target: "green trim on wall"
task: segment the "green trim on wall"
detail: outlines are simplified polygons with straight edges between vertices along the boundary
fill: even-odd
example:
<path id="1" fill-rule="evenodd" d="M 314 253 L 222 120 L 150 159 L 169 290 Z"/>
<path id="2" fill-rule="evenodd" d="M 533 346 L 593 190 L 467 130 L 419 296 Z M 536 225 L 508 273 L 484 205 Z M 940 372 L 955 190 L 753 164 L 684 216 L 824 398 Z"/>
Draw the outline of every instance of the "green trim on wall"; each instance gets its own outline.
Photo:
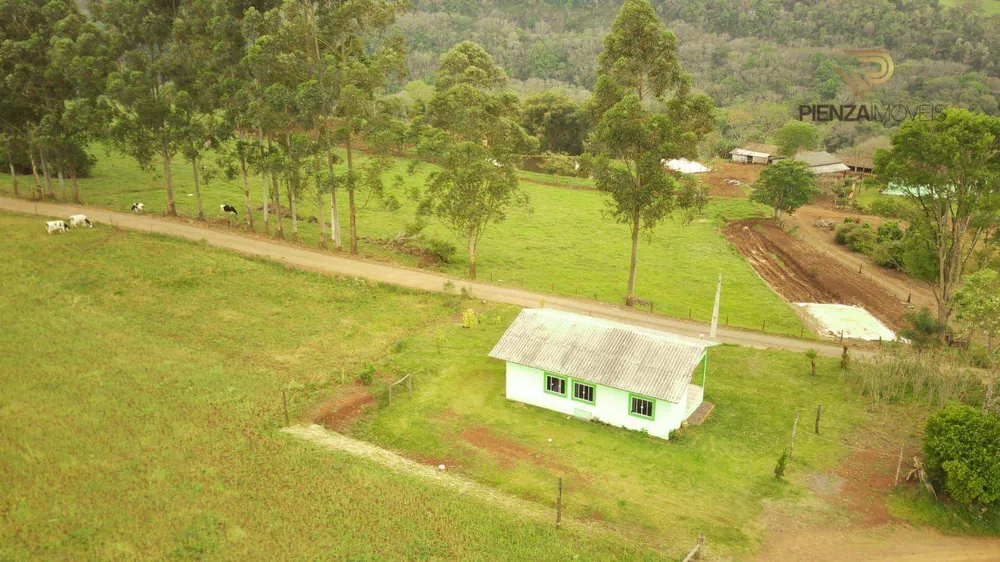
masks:
<path id="1" fill-rule="evenodd" d="M 568 377 L 545 371 L 543 371 L 543 390 L 545 393 L 564 398 L 568 396 L 566 392 L 569 390 L 569 381 Z M 553 392 L 548 389 L 547 381 L 549 377 L 560 379 L 563 381 L 564 393 L 559 393 Z"/>
<path id="2" fill-rule="evenodd" d="M 598 385 L 594 383 L 579 381 L 571 378 L 570 398 L 575 401 L 590 405 L 596 405 L 596 392 Z M 589 401 L 575 397 L 575 388 L 577 384 L 592 387 L 592 392 L 593 400 Z"/>
<path id="3" fill-rule="evenodd" d="M 656 407 L 656 399 L 648 396 L 631 393 L 630 392 L 627 406 L 629 415 L 640 419 L 651 421 L 655 421 Z M 647 416 L 632 412 L 632 403 L 633 397 L 651 402 L 652 406 L 652 416 Z"/>

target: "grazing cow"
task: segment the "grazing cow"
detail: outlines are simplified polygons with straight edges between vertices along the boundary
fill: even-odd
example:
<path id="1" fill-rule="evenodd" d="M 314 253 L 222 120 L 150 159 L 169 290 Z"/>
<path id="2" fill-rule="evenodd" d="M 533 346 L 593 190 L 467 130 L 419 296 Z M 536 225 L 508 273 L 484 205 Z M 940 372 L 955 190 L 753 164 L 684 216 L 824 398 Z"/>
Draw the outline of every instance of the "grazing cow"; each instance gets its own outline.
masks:
<path id="1" fill-rule="evenodd" d="M 61 220 L 57 220 L 55 221 L 48 221 L 46 224 L 46 228 L 49 235 L 56 232 L 67 232 L 71 227 Z"/>
<path id="2" fill-rule="evenodd" d="M 230 213 L 234 215 L 239 216 L 239 212 L 234 206 L 226 204 L 222 204 L 220 207 L 221 212 L 226 213 Z"/>
<path id="3" fill-rule="evenodd" d="M 92 223 L 86 216 L 81 214 L 69 216 L 69 223 L 71 227 L 83 227 L 92 228 Z"/>
<path id="4" fill-rule="evenodd" d="M 131 209 L 133 212 L 140 213 L 144 211 L 144 204 L 140 202 L 135 202 L 131 205 Z"/>

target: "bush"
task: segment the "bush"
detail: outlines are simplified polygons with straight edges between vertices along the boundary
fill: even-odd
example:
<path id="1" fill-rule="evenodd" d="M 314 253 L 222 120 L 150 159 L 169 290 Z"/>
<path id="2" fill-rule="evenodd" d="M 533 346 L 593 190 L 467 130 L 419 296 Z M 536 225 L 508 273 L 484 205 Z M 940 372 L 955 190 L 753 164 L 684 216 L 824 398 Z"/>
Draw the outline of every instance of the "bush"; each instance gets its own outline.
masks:
<path id="1" fill-rule="evenodd" d="M 848 219 L 845 219 L 845 223 L 837 227 L 835 231 L 834 240 L 837 244 L 845 245 L 847 242 L 847 236 L 861 226 L 852 221 L 847 223 Z"/>
<path id="2" fill-rule="evenodd" d="M 894 241 L 902 240 L 904 237 L 904 233 L 898 222 L 894 221 L 889 221 L 878 227 L 877 232 L 877 242 Z"/>
<path id="3" fill-rule="evenodd" d="M 868 224 L 864 224 L 854 229 L 845 236 L 846 244 L 849 249 L 855 252 L 869 253 L 873 250 L 877 242 L 877 235 Z"/>
<path id="4" fill-rule="evenodd" d="M 787 468 L 788 460 L 788 451 L 786 448 L 778 458 L 774 471 L 775 478 L 779 480 L 782 479 Z"/>
<path id="5" fill-rule="evenodd" d="M 878 265 L 885 267 L 902 270 L 904 268 L 905 246 L 903 240 L 889 240 L 891 241 L 880 242 L 874 247 L 871 253 L 874 262 Z"/>
<path id="6" fill-rule="evenodd" d="M 909 340 L 920 350 L 930 347 L 935 346 L 939 343 L 939 337 L 944 331 L 944 327 L 937 320 L 930 311 L 928 307 L 924 306 L 918 312 L 907 312 L 903 317 L 911 326 L 900 331 L 899 335 Z"/>
<path id="7" fill-rule="evenodd" d="M 926 427 L 923 446 L 927 471 L 932 480 L 955 501 L 967 505 L 975 503 L 986 505 L 1000 505 L 1000 452 L 1000 418 L 962 404 L 951 404 L 928 419 Z"/>
<path id="8" fill-rule="evenodd" d="M 478 316 L 475 310 L 471 309 L 466 309 L 462 314 L 462 324 L 464 328 L 475 328 L 478 324 Z"/>
<path id="9" fill-rule="evenodd" d="M 450 262 L 457 250 L 456 246 L 453 243 L 436 239 L 430 239 L 424 245 L 425 249 L 443 263 L 450 263 Z"/>
<path id="10" fill-rule="evenodd" d="M 906 216 L 908 209 L 907 205 L 905 201 L 886 197 L 876 198 L 870 205 L 868 209 L 870 213 L 881 216 L 891 218 L 902 218 Z"/>
<path id="11" fill-rule="evenodd" d="M 374 381 L 376 371 L 374 366 L 370 363 L 366 363 L 362 369 L 359 373 L 357 377 L 360 382 L 364 385 L 367 386 L 371 385 Z"/>

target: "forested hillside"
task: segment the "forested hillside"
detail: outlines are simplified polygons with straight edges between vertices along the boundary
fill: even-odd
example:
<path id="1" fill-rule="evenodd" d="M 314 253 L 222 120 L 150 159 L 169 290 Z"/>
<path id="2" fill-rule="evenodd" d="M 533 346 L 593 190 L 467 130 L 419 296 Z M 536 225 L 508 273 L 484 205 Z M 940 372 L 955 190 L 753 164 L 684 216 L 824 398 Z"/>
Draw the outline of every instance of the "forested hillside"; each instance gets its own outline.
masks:
<path id="1" fill-rule="evenodd" d="M 996 0 L 965 2 L 952 9 L 935 0 L 825 0 L 801 2 L 766 0 L 652 0 L 658 15 L 678 37 L 680 63 L 692 76 L 695 87 L 710 95 L 718 108 L 752 104 L 753 112 L 784 111 L 759 102 L 776 102 L 787 106 L 851 99 L 851 93 L 835 73 L 835 68 L 852 64 L 842 49 L 877 47 L 888 49 L 896 64 L 894 76 L 868 99 L 874 103 L 935 103 L 1000 114 L 1000 15 L 987 15 Z M 602 50 L 602 39 L 622 2 L 607 0 L 414 0 L 408 13 L 398 21 L 407 41 L 407 65 L 409 79 L 430 80 L 440 55 L 458 41 L 471 40 L 481 44 L 514 79 L 513 85 L 523 92 L 562 87 L 578 102 L 596 82 L 595 56 Z"/>

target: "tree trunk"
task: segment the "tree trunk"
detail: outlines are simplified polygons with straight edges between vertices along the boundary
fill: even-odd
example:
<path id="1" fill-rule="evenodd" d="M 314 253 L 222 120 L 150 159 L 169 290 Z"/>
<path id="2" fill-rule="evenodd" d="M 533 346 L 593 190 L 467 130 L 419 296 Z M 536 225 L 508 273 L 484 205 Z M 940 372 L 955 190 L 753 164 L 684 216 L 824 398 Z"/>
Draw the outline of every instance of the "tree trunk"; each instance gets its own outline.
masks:
<path id="1" fill-rule="evenodd" d="M 268 186 L 266 168 L 262 159 L 261 177 L 262 185 L 263 207 L 263 216 L 264 232 L 269 235 L 269 226 L 268 191 Z M 258 141 L 261 147 L 261 151 L 263 152 L 263 137 L 262 132 L 258 129 Z"/>
<path id="2" fill-rule="evenodd" d="M 61 191 L 62 202 L 67 200 L 67 194 L 66 187 L 62 170 L 60 169 L 57 173 L 58 180 Z"/>
<path id="3" fill-rule="evenodd" d="M 77 181 L 77 177 L 76 168 L 75 164 L 70 164 L 69 167 L 70 179 L 72 195 L 73 202 L 79 204 L 81 203 L 79 195 L 79 190 Z"/>
<path id="4" fill-rule="evenodd" d="M 282 212 L 280 200 L 280 183 L 276 173 L 271 175 L 273 190 L 272 195 L 274 199 L 277 225 L 276 228 L 276 235 L 281 238 L 284 238 L 283 222 L 282 217 Z"/>
<path id="5" fill-rule="evenodd" d="M 639 236 L 639 217 L 634 217 L 633 221 L 631 237 L 632 240 L 630 266 L 627 290 L 626 301 L 627 306 L 633 306 L 635 281 L 637 265 L 637 255 Z"/>
<path id="6" fill-rule="evenodd" d="M 331 238 L 333 239 L 336 250 L 342 250 L 342 244 L 340 231 L 339 214 L 336 193 L 336 185 L 331 186 Z M 333 157 L 332 153 L 328 153 L 327 166 L 332 178 L 333 170 Z"/>
<path id="7" fill-rule="evenodd" d="M 9 143 L 7 147 L 8 155 L 8 160 L 13 190 L 14 195 L 16 198 L 20 196 L 18 187 L 16 170 L 13 163 L 12 158 L 12 153 Z"/>
<path id="8" fill-rule="evenodd" d="M 474 234 L 470 233 L 468 241 L 469 245 L 469 275 L 470 279 L 476 279 L 476 239 Z"/>
<path id="9" fill-rule="evenodd" d="M 358 255 L 358 244 L 356 222 L 355 191 L 353 168 L 353 164 L 351 138 L 351 133 L 348 129 L 346 144 L 348 171 L 348 178 L 347 182 L 349 201 L 349 224 L 351 248 L 351 254 Z"/>
<path id="10" fill-rule="evenodd" d="M 50 169 L 48 165 L 48 161 L 46 157 L 44 149 L 39 151 L 41 159 L 42 165 L 43 177 L 45 181 L 45 197 L 52 199 L 56 198 L 53 186 Z"/>
<path id="11" fill-rule="evenodd" d="M 29 145 L 29 157 L 31 164 L 33 178 L 34 182 L 32 188 L 32 198 L 42 199 L 42 190 L 33 149 Z"/>
<path id="12" fill-rule="evenodd" d="M 244 205 L 248 227 L 250 231 L 254 230 L 250 197 L 250 190 L 245 156 L 240 156 L 240 167 L 244 200 Z"/>
<path id="13" fill-rule="evenodd" d="M 286 190 L 289 201 L 289 208 L 291 219 L 291 240 L 296 241 L 297 239 L 297 210 L 295 194 L 298 182 L 296 179 L 290 179 Z M 293 174 L 293 178 L 297 176 Z"/>
<path id="14" fill-rule="evenodd" d="M 200 191 L 200 182 L 198 166 L 198 157 L 192 159 L 193 180 L 196 200 L 198 219 L 204 221 L 205 217 L 203 208 L 203 204 Z"/>
<path id="15" fill-rule="evenodd" d="M 177 216 L 173 193 L 173 182 L 171 166 L 171 156 L 165 142 L 161 152 L 166 190 L 166 195 L 167 207 L 166 214 L 169 216 Z"/>
<path id="16" fill-rule="evenodd" d="M 320 232 L 320 248 L 327 248 L 325 219 L 323 195 L 321 186 L 320 173 L 321 167 L 319 159 L 319 154 L 314 154 L 314 166 L 316 185 L 317 210 Z"/>

